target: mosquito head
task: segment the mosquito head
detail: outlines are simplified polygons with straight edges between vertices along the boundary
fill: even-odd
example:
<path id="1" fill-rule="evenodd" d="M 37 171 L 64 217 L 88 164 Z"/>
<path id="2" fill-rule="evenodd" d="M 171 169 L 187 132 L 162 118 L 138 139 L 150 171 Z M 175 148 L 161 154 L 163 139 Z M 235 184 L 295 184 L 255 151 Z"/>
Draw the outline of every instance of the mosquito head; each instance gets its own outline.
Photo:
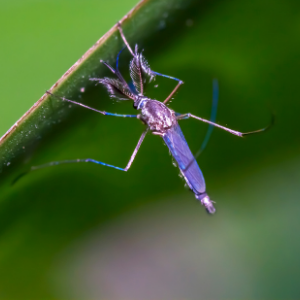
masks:
<path id="1" fill-rule="evenodd" d="M 134 105 L 133 103 L 134 108 L 138 110 L 142 109 L 146 101 L 149 100 L 148 98 L 142 95 L 138 95 L 134 100 Z"/>

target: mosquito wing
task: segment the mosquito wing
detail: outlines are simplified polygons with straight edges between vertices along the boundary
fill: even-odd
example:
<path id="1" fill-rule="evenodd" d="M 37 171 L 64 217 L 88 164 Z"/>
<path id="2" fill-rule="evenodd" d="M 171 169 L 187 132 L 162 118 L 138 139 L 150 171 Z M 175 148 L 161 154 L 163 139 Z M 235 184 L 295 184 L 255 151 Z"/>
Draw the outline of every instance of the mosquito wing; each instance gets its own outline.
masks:
<path id="1" fill-rule="evenodd" d="M 205 182 L 203 175 L 192 153 L 191 152 L 183 134 L 179 125 L 177 124 L 166 132 L 163 137 L 164 141 L 168 147 L 172 155 L 177 162 L 178 166 L 188 185 L 192 191 L 196 194 L 200 194 L 205 193 L 206 189 Z M 185 170 L 186 166 L 193 160 L 193 162 L 187 170 Z"/>

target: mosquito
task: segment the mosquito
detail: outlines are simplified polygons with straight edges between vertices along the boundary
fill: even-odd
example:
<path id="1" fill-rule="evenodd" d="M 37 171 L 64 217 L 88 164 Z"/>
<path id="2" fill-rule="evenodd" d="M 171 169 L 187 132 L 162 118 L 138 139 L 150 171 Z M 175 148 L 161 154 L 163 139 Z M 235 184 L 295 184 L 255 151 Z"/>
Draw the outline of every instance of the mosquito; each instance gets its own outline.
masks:
<path id="1" fill-rule="evenodd" d="M 32 170 L 65 163 L 89 162 L 117 169 L 123 171 L 128 171 L 132 164 L 145 137 L 148 132 L 160 136 L 168 147 L 173 157 L 177 163 L 179 169 L 190 190 L 194 193 L 197 200 L 199 200 L 209 214 L 214 214 L 216 210 L 211 200 L 206 191 L 206 186 L 204 178 L 195 158 L 199 155 L 199 151 L 194 157 L 179 126 L 178 121 L 191 118 L 210 124 L 209 130 L 201 148 L 203 150 L 211 133 L 212 126 L 217 127 L 239 137 L 264 131 L 269 127 L 250 132 L 244 133 L 230 129 L 215 123 L 213 117 L 209 120 L 201 118 L 190 113 L 180 114 L 167 107 L 168 103 L 183 83 L 180 79 L 159 73 L 152 70 L 143 55 L 138 49 L 138 45 L 135 46 L 135 51 L 133 51 L 126 39 L 120 23 L 116 24 L 122 39 L 132 56 L 129 67 L 133 86 L 128 84 L 121 74 L 118 67 L 121 50 L 117 56 L 115 69 L 105 61 L 101 60 L 99 61 L 110 70 L 114 74 L 116 78 L 90 78 L 90 80 L 101 84 L 106 88 L 110 98 L 114 98 L 118 100 L 129 100 L 133 101 L 133 107 L 141 113 L 133 115 L 116 114 L 98 110 L 80 103 L 55 95 L 48 91 L 48 94 L 63 101 L 69 102 L 108 116 L 136 118 L 142 121 L 147 126 L 139 139 L 135 148 L 126 167 L 122 168 L 99 161 L 91 158 L 51 162 L 43 165 L 31 167 Z M 144 95 L 144 88 L 145 84 L 153 80 L 156 76 L 162 76 L 177 81 L 177 84 L 173 90 L 166 99 L 162 102 L 149 98 Z M 216 81 L 214 81 L 214 100 L 216 103 L 218 90 Z M 213 115 L 216 115 L 216 105 L 213 109 Z"/>

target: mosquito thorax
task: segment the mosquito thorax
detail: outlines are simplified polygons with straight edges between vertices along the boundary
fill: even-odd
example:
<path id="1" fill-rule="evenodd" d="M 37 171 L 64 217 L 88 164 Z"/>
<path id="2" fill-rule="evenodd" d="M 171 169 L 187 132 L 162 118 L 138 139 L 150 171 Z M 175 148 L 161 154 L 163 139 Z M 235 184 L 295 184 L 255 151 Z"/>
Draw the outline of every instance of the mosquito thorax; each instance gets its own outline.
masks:
<path id="1" fill-rule="evenodd" d="M 170 109 L 163 103 L 159 101 L 144 97 L 140 99 L 138 104 L 137 109 L 141 110 L 140 118 L 149 128 L 154 134 L 162 135 L 169 129 L 177 124 L 177 122 L 174 111 Z"/>

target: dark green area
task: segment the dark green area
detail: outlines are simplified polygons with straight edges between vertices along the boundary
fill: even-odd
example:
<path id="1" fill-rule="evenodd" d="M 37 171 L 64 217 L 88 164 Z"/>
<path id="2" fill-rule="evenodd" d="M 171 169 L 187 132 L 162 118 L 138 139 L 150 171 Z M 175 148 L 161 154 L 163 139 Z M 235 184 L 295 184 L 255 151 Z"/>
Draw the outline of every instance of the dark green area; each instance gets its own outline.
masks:
<path id="1" fill-rule="evenodd" d="M 127 173 L 91 164 L 64 165 L 32 172 L 11 186 L 12 180 L 31 166 L 57 160 L 91 157 L 121 167 L 125 167 L 144 127 L 138 120 L 102 116 L 82 108 L 73 108 L 51 99 L 1 147 L 0 250 L 0 299 L 251 299 L 299 299 L 299 220 L 300 206 L 299 111 L 298 88 L 300 60 L 300 3 L 296 1 L 201 1 L 183 5 L 189 2 L 151 0 L 123 27 L 131 45 L 140 44 L 153 70 L 180 78 L 185 82 L 170 106 L 179 112 L 190 112 L 205 118 L 210 117 L 212 78 L 219 78 L 220 98 L 217 123 L 245 132 L 266 126 L 270 121 L 272 110 L 276 115 L 276 123 L 269 132 L 240 139 L 216 128 L 205 152 L 197 159 L 205 177 L 209 196 L 216 201 L 217 215 L 208 217 L 189 191 L 185 190 L 166 148 L 158 136 L 147 136 L 131 168 Z M 63 1 L 3 3 L 0 25 L 7 31 L 1 37 L 2 94 L 0 126 L 2 134 L 103 34 L 133 6 L 134 1 Z M 110 100 L 103 88 L 89 84 L 86 76 L 110 75 L 99 63 L 99 59 L 108 59 L 112 64 L 122 44 L 117 33 L 56 92 L 108 112 L 135 113 L 131 103 L 115 102 Z M 197 152 L 208 126 L 194 120 L 185 120 L 180 124 L 192 151 Z M 157 78 L 158 88 L 149 87 L 146 95 L 161 100 L 165 99 L 176 83 L 164 78 Z M 121 72 L 128 77 L 129 53 L 123 52 L 121 58 Z M 97 276 L 91 266 L 94 258 L 94 266 L 100 261 Z M 97 245 L 85 240 L 91 234 Z M 92 257 L 87 249 L 99 255 Z M 85 87 L 86 92 L 80 93 L 80 87 Z"/>

